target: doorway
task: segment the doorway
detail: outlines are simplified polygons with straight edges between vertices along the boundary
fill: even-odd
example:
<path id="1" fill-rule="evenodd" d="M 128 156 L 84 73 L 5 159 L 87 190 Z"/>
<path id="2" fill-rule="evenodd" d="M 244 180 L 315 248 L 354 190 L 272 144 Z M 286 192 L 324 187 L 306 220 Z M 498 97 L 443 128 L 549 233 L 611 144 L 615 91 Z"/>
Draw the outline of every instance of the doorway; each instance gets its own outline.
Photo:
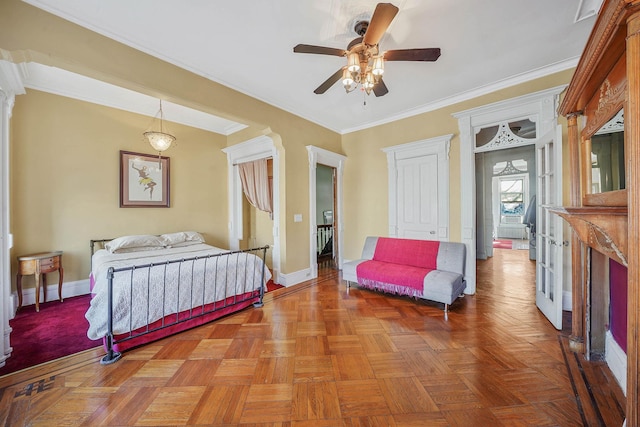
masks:
<path id="1" fill-rule="evenodd" d="M 493 256 L 493 249 L 529 250 L 529 260 L 535 260 L 535 218 L 532 225 L 531 211 L 535 212 L 536 179 L 535 150 L 533 144 L 523 147 L 503 149 L 495 151 L 476 153 L 476 183 L 477 241 L 477 259 L 486 259 Z"/>
<path id="2" fill-rule="evenodd" d="M 325 221 L 331 224 L 331 227 L 321 227 L 332 229 L 332 237 L 330 245 L 332 252 L 331 259 L 333 260 L 332 268 L 342 269 L 343 256 L 342 258 L 343 238 L 344 233 L 342 217 L 342 185 L 345 156 L 317 147 L 309 145 L 307 149 L 309 157 L 309 213 L 310 237 L 309 254 L 310 264 L 308 277 L 313 278 L 318 277 L 318 250 L 320 237 L 318 225 L 324 225 Z M 318 186 L 318 169 L 323 170 L 320 174 L 331 171 L 331 183 L 327 182 Z M 317 207 L 318 200 L 317 195 L 319 187 L 323 194 L 321 198 L 324 205 Z M 327 187 L 332 188 L 331 202 L 324 203 L 328 193 Z M 327 238 L 322 245 L 321 253 L 327 243 Z"/>
<path id="3" fill-rule="evenodd" d="M 337 248 L 334 243 L 338 237 L 335 225 L 336 221 L 336 205 L 335 201 L 336 189 L 336 168 L 318 163 L 316 170 L 316 259 L 319 270 L 332 269 L 336 269 Z"/>
<path id="4" fill-rule="evenodd" d="M 272 274 L 274 283 L 280 284 L 283 278 L 280 273 L 280 233 L 282 218 L 280 214 L 279 178 L 280 174 L 280 154 L 271 136 L 262 136 L 222 149 L 227 156 L 228 163 L 229 225 L 229 249 L 238 251 L 245 236 L 246 213 L 243 204 L 245 198 L 242 191 L 242 186 L 238 169 L 238 164 L 243 162 L 256 160 L 264 158 L 271 160 L 270 173 L 270 183 L 273 190 L 272 197 L 273 212 L 271 217 L 267 219 L 263 217 L 261 222 L 270 224 L 271 228 L 270 232 L 272 236 L 271 257 Z"/>
<path id="5" fill-rule="evenodd" d="M 565 279 L 563 270 L 564 242 L 562 238 L 563 226 L 562 219 L 551 212 L 550 207 L 562 205 L 562 133 L 557 121 L 557 109 L 559 96 L 566 86 L 560 86 L 542 91 L 452 114 L 457 118 L 460 131 L 460 161 L 461 183 L 472 183 L 460 186 L 461 206 L 461 239 L 467 250 L 467 292 L 476 293 L 476 275 L 477 235 L 479 230 L 477 222 L 477 190 L 475 154 L 534 144 L 536 152 L 536 185 L 537 189 L 536 210 L 536 287 L 539 297 L 536 301 L 537 306 L 556 328 L 562 329 L 563 284 Z"/>

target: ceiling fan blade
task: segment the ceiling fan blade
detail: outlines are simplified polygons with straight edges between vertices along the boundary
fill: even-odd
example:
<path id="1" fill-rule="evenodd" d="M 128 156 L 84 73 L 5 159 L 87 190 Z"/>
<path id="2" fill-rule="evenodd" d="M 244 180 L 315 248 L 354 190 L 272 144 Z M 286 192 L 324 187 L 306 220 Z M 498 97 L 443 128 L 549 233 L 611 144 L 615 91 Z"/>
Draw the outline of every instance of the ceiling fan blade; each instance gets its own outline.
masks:
<path id="1" fill-rule="evenodd" d="M 337 71 L 317 88 L 314 91 L 314 93 L 319 94 L 323 94 L 341 78 L 343 74 L 343 71 L 345 67 L 341 68 Z"/>
<path id="2" fill-rule="evenodd" d="M 380 78 L 379 82 L 374 85 L 373 90 L 374 93 L 376 97 L 380 97 L 385 95 L 388 93 L 388 89 L 383 80 L 381 79 Z"/>
<path id="3" fill-rule="evenodd" d="M 363 42 L 368 45 L 377 45 L 396 15 L 399 9 L 391 3 L 378 3 L 369 24 L 363 39 Z"/>
<path id="4" fill-rule="evenodd" d="M 329 47 L 318 46 L 303 44 L 298 44 L 293 48 L 293 52 L 298 53 L 320 54 L 336 56 L 346 56 L 347 52 L 342 49 L 333 48 Z"/>
<path id="5" fill-rule="evenodd" d="M 409 49 L 389 50 L 384 53 L 384 60 L 389 61 L 436 61 L 440 56 L 441 52 L 440 48 L 424 48 L 420 49 Z"/>

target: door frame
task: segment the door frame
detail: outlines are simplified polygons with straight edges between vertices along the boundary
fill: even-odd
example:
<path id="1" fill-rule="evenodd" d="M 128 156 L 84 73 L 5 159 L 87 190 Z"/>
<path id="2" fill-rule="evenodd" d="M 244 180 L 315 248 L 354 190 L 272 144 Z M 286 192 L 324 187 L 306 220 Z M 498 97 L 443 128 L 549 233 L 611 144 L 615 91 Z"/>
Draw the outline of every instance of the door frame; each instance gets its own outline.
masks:
<path id="1" fill-rule="evenodd" d="M 229 249 L 238 251 L 243 235 L 243 191 L 237 164 L 271 157 L 273 161 L 273 179 L 272 183 L 273 189 L 272 199 L 273 219 L 273 230 L 272 265 L 274 283 L 281 283 L 281 257 L 280 251 L 281 247 L 279 230 L 282 219 L 280 213 L 280 155 L 271 137 L 264 135 L 221 149 L 227 155 L 228 169 L 229 239 Z"/>
<path id="2" fill-rule="evenodd" d="M 397 164 L 399 160 L 436 154 L 438 167 L 438 223 L 437 240 L 444 241 L 449 241 L 449 195 L 450 191 L 449 176 L 449 156 L 452 134 L 442 136 L 384 148 L 381 150 L 387 154 L 388 167 L 389 219 L 389 237 L 398 237 L 398 191 L 397 187 L 398 179 L 398 169 Z"/>
<path id="3" fill-rule="evenodd" d="M 316 216 L 317 212 L 316 201 L 316 173 L 317 163 L 334 168 L 336 177 L 335 190 L 335 205 L 334 220 L 335 228 L 333 232 L 337 234 L 337 239 L 334 238 L 334 244 L 338 255 L 336 259 L 338 269 L 342 270 L 343 260 L 343 238 L 344 234 L 343 209 L 343 178 L 344 164 L 346 160 L 346 156 L 323 149 L 309 144 L 307 147 L 309 162 L 309 214 L 310 242 L 309 253 L 311 278 L 318 278 L 317 253 L 317 233 Z"/>
<path id="4" fill-rule="evenodd" d="M 466 273 L 467 287 L 465 292 L 472 294 L 476 292 L 476 214 L 475 153 L 491 151 L 531 144 L 531 140 L 523 142 L 517 139 L 505 141 L 490 147 L 475 148 L 475 134 L 482 128 L 508 120 L 527 117 L 536 124 L 536 135 L 541 136 L 554 129 L 557 124 L 558 115 L 557 110 L 560 94 L 567 86 L 563 85 L 545 90 L 455 113 L 452 115 L 457 118 L 460 132 L 460 198 L 461 216 L 460 220 L 461 240 L 466 246 Z M 555 172 L 557 176 L 562 177 L 562 164 L 557 161 Z"/>

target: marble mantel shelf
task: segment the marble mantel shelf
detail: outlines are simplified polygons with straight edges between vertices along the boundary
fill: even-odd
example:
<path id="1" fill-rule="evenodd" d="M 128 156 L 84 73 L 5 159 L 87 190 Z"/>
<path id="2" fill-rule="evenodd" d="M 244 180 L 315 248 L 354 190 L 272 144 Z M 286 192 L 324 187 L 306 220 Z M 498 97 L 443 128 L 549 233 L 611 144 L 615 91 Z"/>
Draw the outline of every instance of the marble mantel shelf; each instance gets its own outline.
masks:
<path id="1" fill-rule="evenodd" d="M 628 244 L 628 211 L 627 207 L 588 207 L 555 207 L 549 208 L 550 211 L 559 215 L 566 220 L 577 234 L 581 241 L 587 245 L 622 264 L 627 266 Z"/>

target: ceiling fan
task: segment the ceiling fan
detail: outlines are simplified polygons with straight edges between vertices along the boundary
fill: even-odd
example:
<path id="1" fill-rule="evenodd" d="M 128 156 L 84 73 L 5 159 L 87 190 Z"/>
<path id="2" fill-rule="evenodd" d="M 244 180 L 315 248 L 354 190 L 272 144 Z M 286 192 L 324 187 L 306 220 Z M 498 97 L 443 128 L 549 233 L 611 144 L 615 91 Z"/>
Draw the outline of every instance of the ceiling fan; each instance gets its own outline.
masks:
<path id="1" fill-rule="evenodd" d="M 302 44 L 295 45 L 292 52 L 299 53 L 321 54 L 347 57 L 347 65 L 341 68 L 314 90 L 315 94 L 322 94 L 341 79 L 347 93 L 352 91 L 360 84 L 367 95 L 372 92 L 379 97 L 388 93 L 388 89 L 382 79 L 385 61 L 436 61 L 441 53 L 440 48 L 399 49 L 380 52 L 378 43 L 397 14 L 399 9 L 391 3 L 378 3 L 375 9 L 370 21 L 358 21 L 353 30 L 360 36 L 349 43 L 346 50 L 335 48 Z"/>

